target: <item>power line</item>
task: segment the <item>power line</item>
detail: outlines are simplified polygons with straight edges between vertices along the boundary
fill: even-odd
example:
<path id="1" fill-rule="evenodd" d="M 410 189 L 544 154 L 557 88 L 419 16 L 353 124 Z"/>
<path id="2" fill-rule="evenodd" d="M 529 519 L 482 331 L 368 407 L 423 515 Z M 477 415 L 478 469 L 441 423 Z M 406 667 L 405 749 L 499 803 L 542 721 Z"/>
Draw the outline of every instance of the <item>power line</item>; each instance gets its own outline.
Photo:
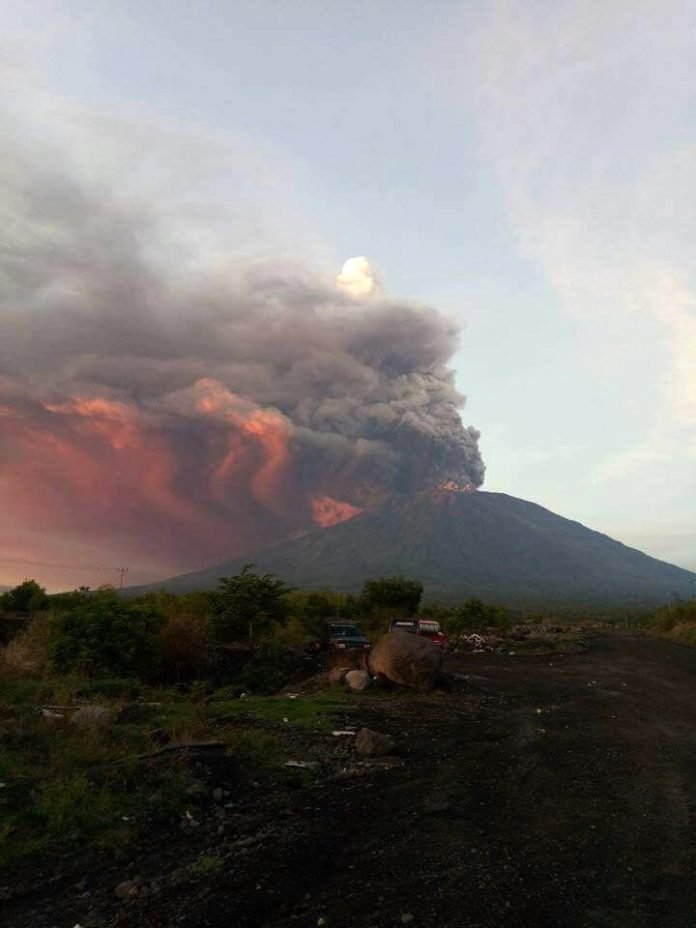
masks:
<path id="1" fill-rule="evenodd" d="M 36 567 L 55 568 L 66 570 L 91 571 L 115 571 L 118 575 L 118 588 L 123 589 L 124 577 L 129 571 L 129 567 L 118 567 L 103 565 L 74 565 L 46 562 L 42 562 L 20 559 L 8 559 L 0 558 L 0 564 L 12 564 Z"/>
<path id="2" fill-rule="evenodd" d="M 24 559 L 8 559 L 0 557 L 0 564 L 12 564 L 54 568 L 77 570 L 98 570 L 119 571 L 123 569 L 112 565 L 82 565 L 66 564 L 46 562 L 40 562 Z"/>

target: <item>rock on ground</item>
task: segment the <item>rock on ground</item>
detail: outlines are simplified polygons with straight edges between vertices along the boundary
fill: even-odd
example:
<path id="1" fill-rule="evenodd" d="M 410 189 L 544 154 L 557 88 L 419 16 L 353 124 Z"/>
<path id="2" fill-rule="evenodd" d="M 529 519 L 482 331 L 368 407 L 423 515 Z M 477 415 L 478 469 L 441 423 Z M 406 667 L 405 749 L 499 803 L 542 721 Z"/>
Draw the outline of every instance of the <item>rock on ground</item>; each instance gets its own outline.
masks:
<path id="1" fill-rule="evenodd" d="M 349 672 L 345 676 L 345 681 L 351 690 L 359 692 L 359 691 L 363 691 L 371 685 L 371 678 L 369 672 L 362 670 L 354 670 Z"/>
<path id="2" fill-rule="evenodd" d="M 384 756 L 392 752 L 394 746 L 392 738 L 389 736 L 363 727 L 358 733 L 356 737 L 356 750 L 359 755 L 367 757 L 375 757 Z"/>
<path id="3" fill-rule="evenodd" d="M 350 669 L 349 667 L 342 666 L 344 667 L 335 667 L 328 671 L 327 676 L 326 674 L 327 680 L 330 684 L 335 684 L 343 682 Z"/>
<path id="4" fill-rule="evenodd" d="M 382 674 L 394 683 L 419 690 L 428 690 L 434 687 L 443 669 L 444 656 L 440 648 L 429 640 L 398 630 L 394 630 L 383 636 L 372 651 L 370 657 L 370 667 L 373 674 Z"/>
<path id="5" fill-rule="evenodd" d="M 71 715 L 70 723 L 79 727 L 97 727 L 106 725 L 113 721 L 113 713 L 107 708 L 97 705 L 83 706 Z"/>

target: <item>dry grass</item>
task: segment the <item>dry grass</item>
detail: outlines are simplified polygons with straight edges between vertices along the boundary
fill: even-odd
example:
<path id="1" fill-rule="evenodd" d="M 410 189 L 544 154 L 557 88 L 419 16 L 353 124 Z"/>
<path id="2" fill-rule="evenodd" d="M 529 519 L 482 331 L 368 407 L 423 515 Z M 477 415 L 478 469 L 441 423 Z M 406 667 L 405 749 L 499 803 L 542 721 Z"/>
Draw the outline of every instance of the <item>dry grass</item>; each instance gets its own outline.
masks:
<path id="1" fill-rule="evenodd" d="M 33 619 L 29 626 L 9 642 L 0 652 L 0 679 L 7 680 L 16 680 L 28 677 L 40 677 L 49 668 L 49 653 L 52 634 L 50 616 L 40 616 Z"/>
<path id="2" fill-rule="evenodd" d="M 679 622 L 667 630 L 661 631 L 659 634 L 663 637 L 667 638 L 675 642 L 691 646 L 696 646 L 696 622 Z"/>

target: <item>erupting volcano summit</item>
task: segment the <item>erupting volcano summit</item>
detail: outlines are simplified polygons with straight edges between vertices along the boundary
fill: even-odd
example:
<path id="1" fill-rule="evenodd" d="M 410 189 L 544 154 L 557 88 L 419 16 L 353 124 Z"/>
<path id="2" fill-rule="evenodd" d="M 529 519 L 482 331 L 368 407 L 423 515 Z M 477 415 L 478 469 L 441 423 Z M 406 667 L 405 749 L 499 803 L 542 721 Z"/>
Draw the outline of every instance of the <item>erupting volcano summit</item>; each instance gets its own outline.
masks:
<path id="1" fill-rule="evenodd" d="M 422 580 L 428 599 L 445 601 L 477 596 L 513 604 L 588 603 L 600 604 L 661 602 L 675 594 L 692 595 L 696 574 L 657 560 L 532 503 L 503 494 L 447 488 L 394 497 L 344 523 L 253 554 L 252 559 L 260 570 L 274 572 L 299 588 L 357 591 L 365 578 L 399 573 Z M 171 579 L 160 586 L 175 592 L 215 587 L 219 578 L 239 571 L 243 560 L 222 562 L 211 569 Z"/>

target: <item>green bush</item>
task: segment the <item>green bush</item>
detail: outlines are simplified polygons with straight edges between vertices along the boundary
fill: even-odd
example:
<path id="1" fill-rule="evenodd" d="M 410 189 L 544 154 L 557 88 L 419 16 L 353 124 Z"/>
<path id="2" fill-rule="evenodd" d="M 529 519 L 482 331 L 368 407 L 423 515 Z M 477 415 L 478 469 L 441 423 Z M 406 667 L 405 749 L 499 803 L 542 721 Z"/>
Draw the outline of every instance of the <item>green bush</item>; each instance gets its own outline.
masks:
<path id="1" fill-rule="evenodd" d="M 408 579 L 400 575 L 365 580 L 358 601 L 358 608 L 362 618 L 360 624 L 372 631 L 385 630 L 390 619 L 415 616 L 418 611 L 423 593 L 423 586 L 420 581 Z"/>
<path id="2" fill-rule="evenodd" d="M 112 591 L 101 591 L 89 596 L 84 603 L 58 616 L 55 621 L 55 637 L 52 644 L 51 655 L 54 667 L 59 672 L 77 672 L 93 676 L 130 677 L 145 678 L 157 672 L 159 661 L 158 636 L 163 620 L 160 614 L 150 606 L 124 602 Z"/>
<path id="3" fill-rule="evenodd" d="M 696 645 L 696 599 L 686 600 L 679 600 L 673 601 L 667 606 L 660 609 L 644 619 L 642 623 L 646 629 L 656 635 L 666 637 L 680 643 L 692 646 Z"/>
<path id="4" fill-rule="evenodd" d="M 302 666 L 301 659 L 296 652 L 275 641 L 271 640 L 261 644 L 237 679 L 244 688 L 260 694 L 268 694 L 275 693 L 296 678 Z"/>
<path id="5" fill-rule="evenodd" d="M 217 590 L 212 597 L 212 618 L 215 635 L 219 641 L 227 643 L 237 641 L 257 642 L 271 636 L 275 628 L 286 625 L 289 609 L 286 597 L 289 589 L 284 582 L 271 574 L 258 575 L 252 570 L 253 564 L 246 564 L 240 574 L 220 579 Z"/>
<path id="6" fill-rule="evenodd" d="M 48 598 L 44 589 L 34 580 L 27 580 L 0 596 L 0 611 L 32 614 L 47 607 L 48 603 Z"/>
<path id="7" fill-rule="evenodd" d="M 466 632 L 480 632 L 491 626 L 503 631 L 509 624 L 509 615 L 506 608 L 485 603 L 473 597 L 454 608 L 445 622 L 446 631 L 452 634 L 458 634 Z"/>

